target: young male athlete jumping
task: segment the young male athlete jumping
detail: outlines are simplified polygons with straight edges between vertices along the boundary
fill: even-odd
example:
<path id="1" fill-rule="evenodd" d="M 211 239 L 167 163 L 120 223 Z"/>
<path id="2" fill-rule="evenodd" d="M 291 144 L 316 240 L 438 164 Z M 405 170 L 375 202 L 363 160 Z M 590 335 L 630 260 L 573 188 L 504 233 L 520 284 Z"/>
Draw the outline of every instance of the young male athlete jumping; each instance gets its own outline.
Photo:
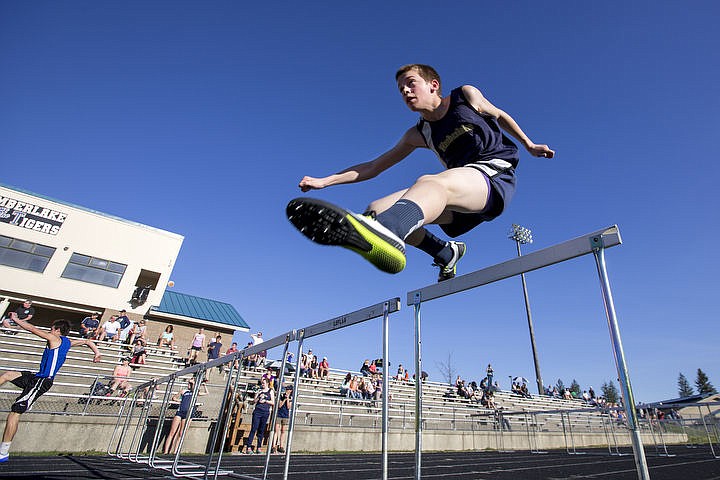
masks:
<path id="1" fill-rule="evenodd" d="M 467 85 L 454 89 L 446 98 L 441 95 L 441 79 L 435 69 L 427 65 L 413 64 L 401 67 L 396 74 L 397 84 L 404 101 L 411 110 L 420 113 L 420 122 L 407 130 L 397 144 L 388 151 L 373 160 L 350 167 L 338 173 L 320 178 L 305 176 L 298 185 L 303 192 L 339 184 L 360 182 L 373 178 L 405 158 L 417 148 L 428 148 L 434 151 L 447 169 L 437 174 L 423 175 L 410 187 L 372 202 L 364 214 L 360 215 L 320 200 L 309 198 L 299 198 L 291 201 L 287 208 L 288 219 L 306 236 L 319 244 L 343 246 L 359 253 L 381 270 L 392 274 L 402 271 L 406 265 L 405 242 L 424 251 L 433 257 L 435 265 L 440 267 L 439 282 L 455 276 L 457 264 L 467 250 L 463 242 L 440 240 L 423 227 L 428 224 L 438 224 L 447 235 L 454 238 L 501 214 L 513 196 L 515 189 L 515 172 L 519 159 L 517 146 L 502 132 L 507 132 L 519 141 L 532 156 L 552 158 L 555 152 L 547 146 L 533 143 L 510 115 L 490 103 L 477 88 Z"/>
<path id="2" fill-rule="evenodd" d="M 95 353 L 93 362 L 99 362 L 101 358 L 100 352 L 91 340 L 83 339 L 70 340 L 66 337 L 70 330 L 70 323 L 66 320 L 56 320 L 49 331 L 41 330 L 23 319 L 14 319 L 18 326 L 46 340 L 46 346 L 43 352 L 39 371 L 34 374 L 28 371 L 8 371 L 0 375 L 0 386 L 8 381 L 23 389 L 13 404 L 7 418 L 2 440 L 0 444 L 0 463 L 8 462 L 10 445 L 18 429 L 20 415 L 29 410 L 38 397 L 47 392 L 53 384 L 53 379 L 62 366 L 71 347 L 79 345 L 86 345 Z"/>

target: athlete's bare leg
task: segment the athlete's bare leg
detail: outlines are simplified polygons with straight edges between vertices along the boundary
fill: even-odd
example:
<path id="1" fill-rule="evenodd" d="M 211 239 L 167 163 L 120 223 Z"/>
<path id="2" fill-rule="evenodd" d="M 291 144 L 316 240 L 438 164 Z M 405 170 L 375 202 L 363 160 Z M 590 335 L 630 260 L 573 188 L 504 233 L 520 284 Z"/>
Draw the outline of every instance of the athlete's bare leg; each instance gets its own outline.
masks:
<path id="1" fill-rule="evenodd" d="M 422 209 L 425 218 L 424 224 L 435 223 L 438 218 L 447 210 L 463 212 L 481 212 L 487 204 L 488 186 L 484 174 L 475 168 L 454 168 L 432 175 L 426 175 L 419 178 L 405 193 L 401 198 L 414 202 Z"/>
<path id="2" fill-rule="evenodd" d="M 14 412 L 10 412 L 7 417 L 2 442 L 11 442 L 13 439 L 17 431 L 20 417 L 20 414 Z"/>
<path id="3" fill-rule="evenodd" d="M 424 215 L 424 224 L 440 224 L 449 223 L 452 218 L 452 211 L 467 212 L 473 212 L 482 211 L 487 204 L 488 190 L 484 174 L 476 169 L 472 168 L 457 168 L 443 171 L 437 174 L 421 176 L 410 188 L 399 191 L 374 201 L 367 208 L 378 214 L 385 211 L 401 199 L 411 200 L 420 207 Z M 420 228 L 413 232 L 405 239 L 406 243 L 416 246 L 420 243 L 425 233 L 424 229 Z"/>
<path id="4" fill-rule="evenodd" d="M 7 371 L 1 375 L 0 376 L 0 385 L 2 385 L 7 382 L 15 379 L 20 377 L 22 373 L 15 371 Z"/>

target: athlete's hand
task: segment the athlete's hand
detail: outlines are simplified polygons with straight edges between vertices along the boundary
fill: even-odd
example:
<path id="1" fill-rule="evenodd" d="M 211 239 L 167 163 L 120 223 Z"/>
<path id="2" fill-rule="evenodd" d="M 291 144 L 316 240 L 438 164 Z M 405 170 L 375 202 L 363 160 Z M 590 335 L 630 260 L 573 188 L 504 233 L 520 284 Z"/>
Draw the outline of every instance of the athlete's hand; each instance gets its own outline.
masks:
<path id="1" fill-rule="evenodd" d="M 527 148 L 528 152 L 532 155 L 537 157 L 554 158 L 555 151 L 551 150 L 547 145 L 530 144 Z"/>
<path id="2" fill-rule="evenodd" d="M 305 176 L 298 185 L 302 192 L 306 192 L 310 190 L 317 189 L 321 189 L 325 187 L 325 186 L 321 179 L 316 178 L 307 176 Z"/>
<path id="3" fill-rule="evenodd" d="M 101 354 L 99 353 L 94 356 L 93 363 L 98 363 L 101 359 Z"/>

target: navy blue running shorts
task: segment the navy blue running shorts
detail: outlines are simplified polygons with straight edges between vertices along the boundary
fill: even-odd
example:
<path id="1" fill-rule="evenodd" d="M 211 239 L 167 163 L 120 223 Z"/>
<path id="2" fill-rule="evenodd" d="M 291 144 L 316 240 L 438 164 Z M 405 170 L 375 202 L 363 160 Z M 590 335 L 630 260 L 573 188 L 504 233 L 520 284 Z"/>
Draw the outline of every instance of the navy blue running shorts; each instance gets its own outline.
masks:
<path id="1" fill-rule="evenodd" d="M 465 213 L 461 212 L 452 212 L 452 219 L 450 223 L 438 225 L 449 236 L 453 238 L 468 232 L 483 222 L 491 221 L 502 213 L 512 198 L 515 192 L 516 181 L 514 169 L 509 169 L 490 177 L 485 176 L 490 185 L 490 193 L 486 207 L 482 212 Z"/>

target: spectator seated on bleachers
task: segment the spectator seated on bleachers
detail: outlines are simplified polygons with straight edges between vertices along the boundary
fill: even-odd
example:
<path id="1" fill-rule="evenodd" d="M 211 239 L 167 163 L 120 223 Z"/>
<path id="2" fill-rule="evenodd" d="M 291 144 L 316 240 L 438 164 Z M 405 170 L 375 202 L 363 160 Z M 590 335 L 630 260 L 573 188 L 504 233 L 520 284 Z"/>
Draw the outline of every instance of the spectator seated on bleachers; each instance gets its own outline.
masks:
<path id="1" fill-rule="evenodd" d="M 18 307 L 15 311 L 11 311 L 8 316 L 2 319 L 2 326 L 9 329 L 18 327 L 16 320 L 20 319 L 29 322 L 33 317 L 35 310 L 32 306 L 32 299 L 26 299 L 21 306 Z M 11 330 L 3 330 L 3 333 L 14 335 L 18 333 Z"/>
<path id="2" fill-rule="evenodd" d="M 470 401 L 476 403 L 481 403 L 484 395 L 482 389 L 478 388 L 477 387 L 476 382 L 471 382 L 472 393 L 470 397 Z"/>
<path id="3" fill-rule="evenodd" d="M 376 388 L 374 383 L 371 378 L 363 378 L 361 381 L 363 386 L 362 389 L 363 394 L 363 398 L 367 400 L 375 400 L 375 396 Z"/>
<path id="4" fill-rule="evenodd" d="M 113 379 L 109 389 L 108 396 L 114 396 L 116 391 L 119 389 L 121 394 L 126 394 L 131 388 L 128 378 L 129 378 L 132 370 L 129 365 L 130 361 L 130 357 L 125 357 L 121 360 L 121 364 L 116 366 L 113 372 Z"/>
<path id="5" fill-rule="evenodd" d="M 82 321 L 80 327 L 80 337 L 88 339 L 95 339 L 97 335 L 100 323 L 98 319 L 98 313 L 93 312 L 90 317 L 85 317 Z"/>
<path id="6" fill-rule="evenodd" d="M 323 357 L 322 361 L 319 363 L 318 370 L 318 375 L 320 379 L 327 379 L 329 374 L 329 367 L 330 369 L 329 363 L 327 357 Z"/>
<path id="7" fill-rule="evenodd" d="M 468 399 L 472 396 L 472 394 L 465 384 L 465 381 L 458 375 L 455 383 L 456 391 L 456 395 L 461 398 Z"/>
<path id="8" fill-rule="evenodd" d="M 310 374 L 309 359 L 307 353 L 302 353 L 299 364 L 299 373 L 301 378 L 309 378 Z"/>
<path id="9" fill-rule="evenodd" d="M 115 342 L 119 341 L 120 324 L 117 315 L 113 315 L 102 326 L 98 336 L 98 340 L 103 341 L 111 341 Z"/>
<path id="10" fill-rule="evenodd" d="M 252 355 L 248 355 L 243 358 L 242 366 L 245 368 L 250 369 L 254 369 L 258 366 L 257 361 L 258 355 L 256 354 L 250 354 Z M 248 349 L 246 348 L 252 347 L 252 342 L 248 342 L 245 348 Z"/>
<path id="11" fill-rule="evenodd" d="M 134 345 L 137 339 L 142 339 L 144 344 L 147 340 L 146 336 L 147 332 L 147 326 L 145 320 L 141 319 L 140 321 L 134 322 L 132 327 L 129 332 L 128 337 L 128 345 Z"/>
<path id="12" fill-rule="evenodd" d="M 135 369 L 140 365 L 145 365 L 146 361 L 147 353 L 145 346 L 141 338 L 137 338 L 134 345 L 130 360 L 131 368 Z"/>
<path id="13" fill-rule="evenodd" d="M 319 378 L 319 363 L 318 359 L 316 355 L 312 354 L 312 350 L 308 351 L 309 366 L 310 374 L 310 378 L 316 379 Z"/>
<path id="14" fill-rule="evenodd" d="M 516 382 L 513 382 L 511 389 L 512 393 L 513 393 L 522 397 L 528 398 L 532 398 L 530 394 L 526 384 L 524 383 L 521 384 Z"/>
<path id="15" fill-rule="evenodd" d="M 373 372 L 371 371 L 369 359 L 365 359 L 367 360 L 364 360 L 363 364 L 360 370 L 361 375 L 365 377 L 372 376 Z"/>
<path id="16" fill-rule="evenodd" d="M 167 347 L 175 350 L 174 334 L 173 333 L 174 328 L 173 325 L 167 325 L 165 330 L 161 334 L 158 339 L 157 344 L 158 347 Z"/>
<path id="17" fill-rule="evenodd" d="M 348 398 L 358 399 L 362 399 L 362 394 L 360 390 L 360 384 L 357 376 L 352 376 L 352 380 L 351 378 L 348 389 Z"/>
<path id="18" fill-rule="evenodd" d="M 523 397 L 528 398 L 532 398 L 532 397 L 528 389 L 527 384 L 523 383 L 520 387 L 520 393 Z"/>
<path id="19" fill-rule="evenodd" d="M 481 403 L 484 407 L 491 409 L 497 409 L 497 405 L 495 403 L 494 398 L 494 394 L 491 388 L 483 392 Z"/>
<path id="20" fill-rule="evenodd" d="M 486 390 L 488 387 L 488 382 L 487 377 L 484 377 L 481 381 L 479 386 L 481 390 Z"/>
<path id="21" fill-rule="evenodd" d="M 351 373 L 347 373 L 343 382 L 339 388 L 339 393 L 344 396 L 349 397 L 349 391 L 350 383 L 352 379 L 352 375 Z"/>

